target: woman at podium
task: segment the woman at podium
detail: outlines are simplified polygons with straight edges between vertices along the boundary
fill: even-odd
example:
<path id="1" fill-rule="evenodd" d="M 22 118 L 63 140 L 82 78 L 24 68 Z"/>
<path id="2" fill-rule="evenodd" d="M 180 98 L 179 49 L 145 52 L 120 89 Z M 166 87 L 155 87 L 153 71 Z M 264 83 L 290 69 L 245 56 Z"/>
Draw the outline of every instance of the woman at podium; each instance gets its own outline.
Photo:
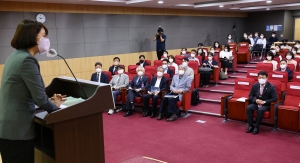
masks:
<path id="1" fill-rule="evenodd" d="M 35 139 L 34 127 L 35 105 L 49 112 L 57 110 L 64 101 L 63 96 L 59 95 L 55 95 L 49 99 L 45 92 L 45 86 L 40 71 L 40 67 L 35 55 L 44 55 L 49 51 L 50 45 L 49 39 L 47 38 L 48 30 L 43 24 L 33 20 L 25 19 L 18 24 L 16 31 L 10 45 L 16 50 L 6 60 L 2 76 L 2 80 L 0 92 L 0 151 L 3 163 L 34 163 L 34 137 Z"/>

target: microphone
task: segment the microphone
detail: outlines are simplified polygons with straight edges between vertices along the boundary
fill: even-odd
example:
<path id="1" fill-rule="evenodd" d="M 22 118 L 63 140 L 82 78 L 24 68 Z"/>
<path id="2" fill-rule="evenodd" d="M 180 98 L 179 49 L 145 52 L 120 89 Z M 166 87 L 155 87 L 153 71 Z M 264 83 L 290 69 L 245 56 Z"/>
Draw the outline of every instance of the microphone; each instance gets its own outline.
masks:
<path id="1" fill-rule="evenodd" d="M 86 94 L 78 81 L 71 69 L 65 59 L 65 58 L 58 54 L 55 49 L 50 49 L 48 53 L 47 51 L 47 57 L 53 57 L 57 56 L 63 59 L 68 68 L 76 81 L 78 85 L 82 91 L 86 98 L 87 100 L 88 98 Z"/>

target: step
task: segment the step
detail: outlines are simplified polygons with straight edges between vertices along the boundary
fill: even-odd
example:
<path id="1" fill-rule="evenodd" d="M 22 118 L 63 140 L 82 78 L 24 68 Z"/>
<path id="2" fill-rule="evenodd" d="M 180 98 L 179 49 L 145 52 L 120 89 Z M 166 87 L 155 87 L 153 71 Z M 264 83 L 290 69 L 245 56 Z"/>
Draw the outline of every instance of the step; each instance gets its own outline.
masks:
<path id="1" fill-rule="evenodd" d="M 203 92 L 201 93 L 200 91 L 199 96 L 201 98 L 199 98 L 202 103 L 202 101 L 209 102 L 221 103 L 221 96 L 222 98 L 225 94 L 226 96 L 226 93 L 210 92 Z"/>
<path id="2" fill-rule="evenodd" d="M 231 78 L 246 78 L 247 76 L 247 74 L 242 72 L 238 72 L 234 73 L 228 73 L 228 77 Z"/>
<path id="3" fill-rule="evenodd" d="M 201 103 L 196 106 L 191 106 L 191 109 L 190 107 L 189 112 L 192 112 L 204 114 L 215 115 L 220 116 L 221 108 L 221 107 L 220 103 L 216 103 L 212 102 L 201 101 Z"/>
<path id="4" fill-rule="evenodd" d="M 237 68 L 256 68 L 256 65 L 254 64 L 239 64 L 238 63 Z"/>
<path id="5" fill-rule="evenodd" d="M 220 80 L 216 83 L 221 84 L 230 85 L 234 85 L 235 83 L 235 78 L 229 78 L 226 80 Z"/>
<path id="6" fill-rule="evenodd" d="M 234 85 L 220 85 L 214 86 L 216 85 L 210 85 L 210 87 L 208 88 L 199 87 L 198 89 L 200 90 L 200 94 L 202 92 L 215 92 L 228 94 L 232 94 L 234 91 Z"/>
<path id="7" fill-rule="evenodd" d="M 238 68 L 234 71 L 238 72 L 247 73 L 248 70 L 254 69 L 256 68 Z"/>

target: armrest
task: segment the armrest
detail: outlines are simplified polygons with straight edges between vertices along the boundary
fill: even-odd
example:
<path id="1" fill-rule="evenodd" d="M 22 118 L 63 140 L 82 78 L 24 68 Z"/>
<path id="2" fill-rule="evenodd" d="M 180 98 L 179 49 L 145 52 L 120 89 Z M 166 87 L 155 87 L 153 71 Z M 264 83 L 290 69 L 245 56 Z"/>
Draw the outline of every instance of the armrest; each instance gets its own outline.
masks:
<path id="1" fill-rule="evenodd" d="M 270 112 L 270 123 L 275 125 L 274 126 L 276 129 L 277 127 L 277 112 L 278 106 L 283 105 L 283 101 L 282 100 L 275 102 L 271 103 Z"/>
<path id="2" fill-rule="evenodd" d="M 125 96 L 126 98 L 126 94 L 127 88 L 122 88 L 121 91 L 122 103 L 125 103 L 126 100 Z"/>
<path id="3" fill-rule="evenodd" d="M 224 115 L 228 116 L 227 115 L 228 110 L 227 105 L 227 100 L 233 97 L 231 96 L 233 95 L 228 94 L 221 97 L 221 113 L 219 114 Z"/>
<path id="4" fill-rule="evenodd" d="M 213 71 L 213 81 L 218 82 L 219 81 L 220 67 L 218 68 L 214 68 Z"/>
<path id="5" fill-rule="evenodd" d="M 184 92 L 182 95 L 182 100 L 183 106 L 182 107 L 183 111 L 185 111 L 189 110 L 189 109 L 191 106 L 191 91 L 186 91 L 188 92 Z"/>

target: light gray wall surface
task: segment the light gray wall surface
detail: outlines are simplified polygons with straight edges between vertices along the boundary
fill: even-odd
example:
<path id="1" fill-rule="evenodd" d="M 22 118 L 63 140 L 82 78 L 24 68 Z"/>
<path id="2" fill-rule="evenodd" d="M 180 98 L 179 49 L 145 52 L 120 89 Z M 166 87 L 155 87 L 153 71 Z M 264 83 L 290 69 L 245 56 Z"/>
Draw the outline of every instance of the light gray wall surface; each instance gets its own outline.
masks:
<path id="1" fill-rule="evenodd" d="M 212 45 L 214 41 L 218 41 L 224 45 L 228 33 L 233 33 L 232 27 L 235 22 L 237 26 L 237 34 L 238 38 L 244 31 L 244 23 L 246 18 L 207 17 L 166 16 L 142 15 L 117 15 L 95 14 L 81 14 L 59 13 L 43 13 L 46 17 L 45 24 L 49 30 L 49 37 L 51 44 L 51 48 L 55 48 L 59 53 L 66 58 L 73 58 L 106 55 L 153 51 L 156 49 L 156 42 L 152 40 L 157 30 L 158 26 L 162 26 L 167 36 L 166 45 L 166 49 L 177 49 L 183 47 L 191 48 L 196 47 L 198 43 L 202 42 L 206 46 Z M 0 12 L 0 18 L 1 22 L 0 31 L 0 64 L 4 64 L 7 57 L 15 50 L 9 45 L 19 21 L 26 19 L 34 19 L 38 13 L 18 12 Z M 36 56 L 40 60 L 49 60 L 54 58 L 48 58 L 44 56 Z"/>

